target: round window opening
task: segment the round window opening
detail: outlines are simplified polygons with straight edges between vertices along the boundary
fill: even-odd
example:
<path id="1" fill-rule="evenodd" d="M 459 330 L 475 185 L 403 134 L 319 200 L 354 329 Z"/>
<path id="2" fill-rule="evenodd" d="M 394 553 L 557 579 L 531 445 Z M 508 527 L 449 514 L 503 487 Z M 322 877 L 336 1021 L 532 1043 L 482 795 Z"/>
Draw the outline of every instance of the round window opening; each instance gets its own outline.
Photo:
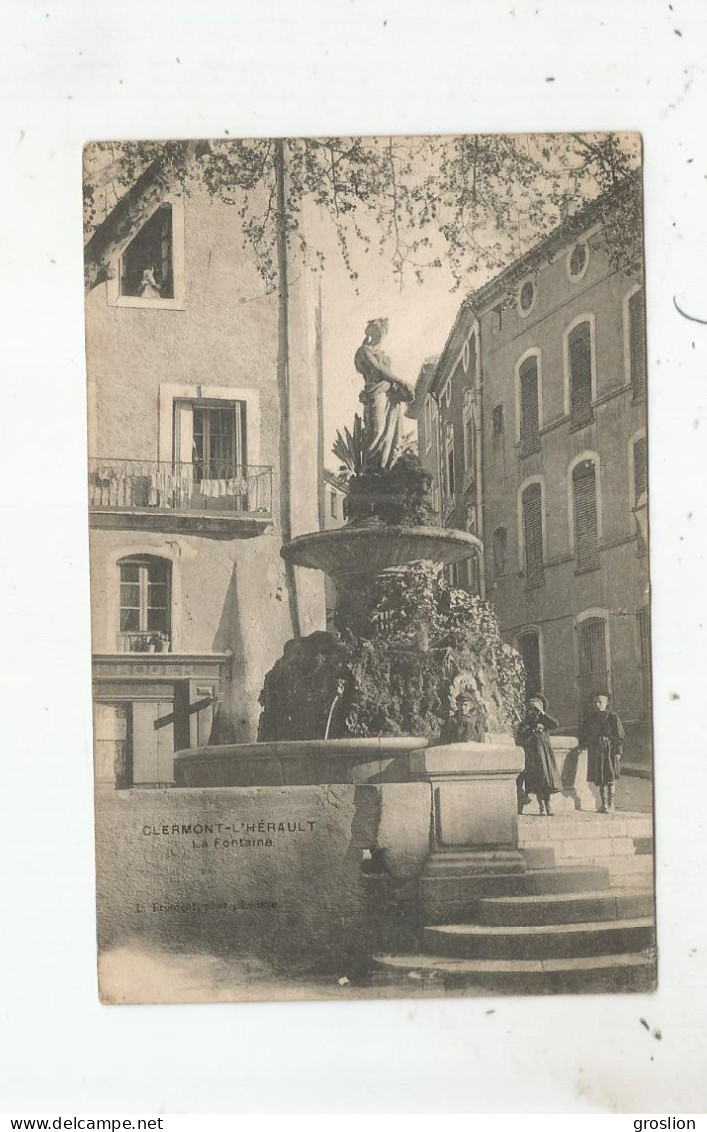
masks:
<path id="1" fill-rule="evenodd" d="M 579 278 L 583 275 L 587 265 L 588 254 L 586 245 L 578 244 L 574 248 L 571 254 L 569 266 L 570 268 L 570 276 L 573 278 Z"/>
<path id="2" fill-rule="evenodd" d="M 526 314 L 532 309 L 535 297 L 535 286 L 529 279 L 523 285 L 520 292 L 519 303 L 521 311 Z"/>

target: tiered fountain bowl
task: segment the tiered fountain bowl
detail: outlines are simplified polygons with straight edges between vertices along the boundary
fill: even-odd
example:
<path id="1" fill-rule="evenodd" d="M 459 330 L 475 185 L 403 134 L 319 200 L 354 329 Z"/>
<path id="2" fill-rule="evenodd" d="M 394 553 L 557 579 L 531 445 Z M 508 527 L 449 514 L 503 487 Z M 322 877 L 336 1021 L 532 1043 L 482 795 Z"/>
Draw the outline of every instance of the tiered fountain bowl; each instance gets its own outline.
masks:
<path id="1" fill-rule="evenodd" d="M 407 781 L 410 752 L 427 747 L 429 740 L 425 736 L 346 738 L 328 739 L 318 736 L 310 740 L 268 741 L 255 744 L 228 744 L 202 747 L 176 753 L 174 765 L 175 785 L 193 787 L 222 786 L 268 786 Z M 445 566 L 479 554 L 482 545 L 476 537 L 463 531 L 432 527 L 393 525 L 376 522 L 369 525 L 355 525 L 303 535 L 283 545 L 280 555 L 294 566 L 322 570 L 340 587 L 425 561 Z"/>

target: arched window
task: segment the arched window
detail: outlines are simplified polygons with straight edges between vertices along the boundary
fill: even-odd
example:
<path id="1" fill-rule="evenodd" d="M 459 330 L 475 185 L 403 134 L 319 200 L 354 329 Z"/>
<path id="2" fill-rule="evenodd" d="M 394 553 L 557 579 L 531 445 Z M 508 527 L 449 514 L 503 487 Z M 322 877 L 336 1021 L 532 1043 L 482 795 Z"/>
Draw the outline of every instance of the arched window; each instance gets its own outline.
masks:
<path id="1" fill-rule="evenodd" d="M 464 479 L 466 485 L 474 478 L 475 470 L 475 433 L 473 395 L 472 390 L 466 390 L 464 396 L 463 416 L 464 432 L 464 445 L 463 449 L 464 461 Z"/>
<path id="2" fill-rule="evenodd" d="M 499 527 L 493 533 L 492 545 L 493 553 L 493 564 L 494 578 L 499 578 L 506 575 L 507 571 L 507 563 L 506 559 L 507 551 L 507 531 L 505 527 Z"/>
<path id="3" fill-rule="evenodd" d="M 518 385 L 519 422 L 519 436 L 522 456 L 538 451 L 540 446 L 539 432 L 540 424 L 540 404 L 538 354 L 533 354 L 524 359 L 518 367 L 517 381 Z"/>
<path id="4" fill-rule="evenodd" d="M 527 696 L 542 692 L 542 676 L 540 650 L 540 634 L 538 629 L 532 628 L 523 631 L 517 638 L 517 646 L 523 660 L 526 672 L 526 683 L 525 690 Z"/>
<path id="5" fill-rule="evenodd" d="M 646 348 L 645 325 L 645 302 L 643 288 L 638 288 L 628 296 L 625 311 L 625 317 L 627 321 L 626 334 L 628 353 L 628 375 L 632 388 L 634 400 L 644 396 L 646 391 Z"/>
<path id="6" fill-rule="evenodd" d="M 581 428 L 593 420 L 592 402 L 594 393 L 592 327 L 588 318 L 577 323 L 567 334 L 567 361 L 568 373 L 570 428 Z"/>
<path id="7" fill-rule="evenodd" d="M 144 652 L 151 651 L 169 651 L 171 640 L 171 564 L 167 559 L 149 555 L 138 555 L 123 559 L 118 563 L 120 592 L 118 642 L 120 651 Z"/>
<path id="8" fill-rule="evenodd" d="M 640 497 L 646 496 L 648 483 L 647 454 L 647 443 L 645 435 L 635 439 L 633 443 L 633 495 L 632 504 L 634 508 L 646 501 Z"/>
<path id="9" fill-rule="evenodd" d="M 432 444 L 432 397 L 428 394 L 425 400 L 424 409 L 424 448 L 425 452 L 429 452 Z"/>
<path id="10" fill-rule="evenodd" d="M 446 435 L 446 482 L 448 498 L 448 502 L 452 502 L 456 491 L 455 474 L 454 430 L 451 422 L 447 422 L 445 431 Z"/>
<path id="11" fill-rule="evenodd" d="M 596 568 L 599 564 L 598 545 L 598 523 L 596 466 L 594 460 L 590 458 L 582 460 L 573 467 L 572 474 L 572 486 L 574 525 L 574 544 L 578 570 L 587 570 Z"/>
<path id="12" fill-rule="evenodd" d="M 578 618 L 576 623 L 578 658 L 578 679 L 580 702 L 582 709 L 586 707 L 589 696 L 596 691 L 604 689 L 610 692 L 610 672 L 608 627 L 606 615 L 603 611 L 590 611 Z"/>
<path id="13" fill-rule="evenodd" d="M 521 506 L 522 514 L 522 529 L 524 549 L 524 563 L 527 589 L 544 584 L 543 523 L 542 488 L 540 482 L 532 482 L 523 490 Z"/>

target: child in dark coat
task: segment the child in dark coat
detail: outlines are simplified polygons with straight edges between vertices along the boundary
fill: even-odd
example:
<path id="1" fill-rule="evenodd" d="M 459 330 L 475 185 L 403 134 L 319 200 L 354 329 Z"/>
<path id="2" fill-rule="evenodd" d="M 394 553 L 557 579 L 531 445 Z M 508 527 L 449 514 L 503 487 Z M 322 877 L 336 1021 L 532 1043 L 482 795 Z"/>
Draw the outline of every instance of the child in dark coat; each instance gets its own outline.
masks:
<path id="1" fill-rule="evenodd" d="M 518 732 L 518 741 L 525 751 L 524 789 L 527 794 L 536 794 L 538 802 L 540 816 L 552 816 L 550 801 L 551 794 L 561 792 L 562 785 L 548 732 L 559 727 L 558 721 L 547 713 L 547 702 L 544 696 L 536 693 L 529 697 L 525 717 Z"/>
<path id="2" fill-rule="evenodd" d="M 609 694 L 603 689 L 590 696 L 590 706 L 581 721 L 578 740 L 580 749 L 586 749 L 588 754 L 587 779 L 598 787 L 600 794 L 600 813 L 611 813 L 615 812 L 615 800 L 616 784 L 620 776 L 620 764 L 625 736 L 624 728 L 617 714 L 608 708 Z"/>

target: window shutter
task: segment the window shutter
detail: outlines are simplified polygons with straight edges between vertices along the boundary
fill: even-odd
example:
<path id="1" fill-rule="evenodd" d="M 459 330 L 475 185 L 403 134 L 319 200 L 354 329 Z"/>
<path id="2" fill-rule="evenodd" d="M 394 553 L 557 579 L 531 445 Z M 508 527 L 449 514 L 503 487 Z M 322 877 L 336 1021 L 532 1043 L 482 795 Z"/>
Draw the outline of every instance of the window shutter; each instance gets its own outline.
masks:
<path id="1" fill-rule="evenodd" d="M 606 660 L 606 624 L 603 618 L 593 617 L 581 622 L 578 627 L 579 639 L 579 686 L 581 702 L 584 706 L 592 692 L 605 688 L 608 690 L 608 676 Z"/>
<path id="2" fill-rule="evenodd" d="M 633 505 L 635 506 L 643 494 L 647 492 L 647 445 L 646 438 L 642 437 L 635 441 L 633 448 L 634 470 L 634 494 Z"/>
<path id="3" fill-rule="evenodd" d="M 629 338 L 630 360 L 630 374 L 634 397 L 641 397 L 646 391 L 646 350 L 644 296 L 643 291 L 639 290 L 630 297 L 628 306 L 629 310 Z"/>
<path id="4" fill-rule="evenodd" d="M 520 429 L 521 455 L 526 455 L 539 450 L 539 411 L 538 366 L 536 357 L 530 357 L 521 365 L 519 373 L 520 391 Z"/>
<path id="5" fill-rule="evenodd" d="M 644 711 L 648 714 L 651 710 L 651 656 L 650 633 L 650 609 L 646 607 L 637 613 L 638 620 L 640 649 L 640 659 L 642 682 L 642 687 Z"/>
<path id="6" fill-rule="evenodd" d="M 593 420 L 591 375 L 592 371 L 591 340 L 590 323 L 586 321 L 576 326 L 570 333 L 568 342 L 570 377 L 570 405 L 571 427 L 580 427 Z"/>
<path id="7" fill-rule="evenodd" d="M 578 571 L 595 568 L 599 564 L 598 553 L 598 534 L 595 466 L 593 461 L 585 460 L 575 467 L 572 474 L 574 503 L 575 547 Z"/>
<path id="8" fill-rule="evenodd" d="M 540 484 L 535 483 L 528 486 L 523 493 L 522 500 L 523 523 L 525 551 L 526 588 L 544 584 L 542 510 L 542 493 Z"/>

